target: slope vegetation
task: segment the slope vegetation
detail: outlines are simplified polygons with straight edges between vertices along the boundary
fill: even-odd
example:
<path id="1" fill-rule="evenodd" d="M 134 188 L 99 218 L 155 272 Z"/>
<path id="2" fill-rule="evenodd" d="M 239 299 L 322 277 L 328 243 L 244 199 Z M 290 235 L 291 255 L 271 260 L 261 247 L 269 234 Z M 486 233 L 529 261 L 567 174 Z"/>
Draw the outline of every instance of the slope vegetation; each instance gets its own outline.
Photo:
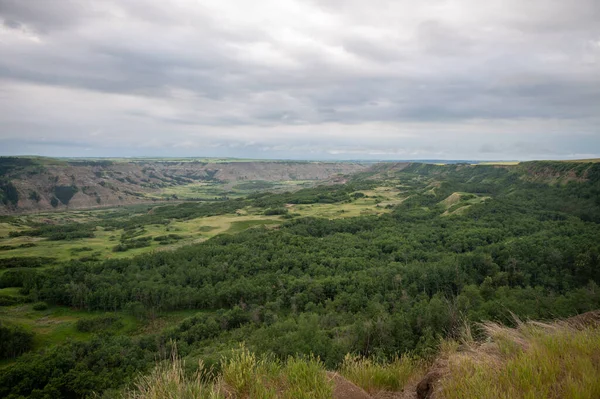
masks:
<path id="1" fill-rule="evenodd" d="M 319 359 L 292 357 L 283 362 L 267 357 L 258 357 L 243 347 L 223 360 L 217 372 L 202 365 L 191 378 L 185 374 L 183 362 L 175 357 L 169 362 L 159 364 L 149 375 L 139 377 L 133 388 L 125 391 L 122 397 L 130 399 L 187 398 L 236 398 L 387 399 L 540 398 L 556 399 L 563 398 L 593 399 L 600 397 L 600 311 L 588 313 L 572 319 L 550 323 L 517 321 L 516 328 L 490 322 L 477 325 L 481 331 L 479 340 L 474 340 L 469 329 L 464 331 L 459 341 L 445 340 L 440 345 L 440 351 L 434 360 L 416 360 L 410 357 L 398 358 L 388 363 L 375 363 L 370 360 L 347 356 L 339 372 L 327 372 Z"/>

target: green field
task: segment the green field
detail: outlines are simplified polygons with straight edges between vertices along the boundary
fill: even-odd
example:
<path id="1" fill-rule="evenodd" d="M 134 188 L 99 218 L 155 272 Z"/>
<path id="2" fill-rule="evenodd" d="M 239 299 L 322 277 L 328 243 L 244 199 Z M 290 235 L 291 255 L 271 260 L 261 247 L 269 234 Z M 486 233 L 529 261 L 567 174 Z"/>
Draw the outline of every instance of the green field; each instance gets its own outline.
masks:
<path id="1" fill-rule="evenodd" d="M 274 182 L 260 181 L 253 181 L 238 183 L 202 182 L 177 186 L 166 187 L 156 194 L 146 196 L 151 199 L 171 199 L 175 198 L 179 200 L 203 200 L 210 201 L 226 197 L 232 199 L 244 197 L 257 191 L 267 190 L 271 192 L 276 192 L 292 191 L 315 185 L 316 181 L 306 180 L 296 180 L 292 181 L 278 181 Z"/>
<path id="2" fill-rule="evenodd" d="M 202 218 L 185 221 L 178 221 L 163 225 L 150 225 L 144 226 L 144 233 L 137 238 L 149 237 L 153 238 L 170 234 L 176 234 L 182 237 L 176 244 L 168 245 L 161 245 L 156 241 L 151 241 L 148 247 L 130 249 L 125 252 L 113 252 L 113 248 L 118 244 L 120 235 L 124 233 L 124 229 L 118 230 L 106 231 L 99 226 L 94 233 L 95 237 L 78 239 L 66 241 L 49 241 L 43 238 L 24 236 L 12 238 L 5 237 L 10 231 L 23 230 L 23 228 L 10 225 L 3 226 L 4 238 L 0 239 L 0 246 L 15 248 L 13 249 L 0 251 L 0 258 L 6 258 L 26 256 L 42 257 L 47 256 L 55 258 L 60 261 L 70 260 L 92 255 L 105 259 L 129 257 L 157 250 L 166 250 L 181 246 L 203 241 L 220 233 L 234 233 L 253 226 L 277 224 L 281 223 L 281 218 L 277 217 L 260 215 L 237 215 L 233 214 Z M 32 247 L 19 247 L 24 244 L 36 244 Z"/>
<path id="3" fill-rule="evenodd" d="M 280 216 L 266 216 L 262 209 L 249 206 L 239 210 L 235 213 L 187 220 L 174 220 L 166 224 L 151 224 L 143 226 L 143 233 L 135 238 L 151 237 L 150 245 L 121 252 L 112 251 L 119 243 L 119 238 L 126 232 L 122 229 L 107 230 L 99 226 L 95 229 L 93 238 L 83 238 L 71 240 L 51 241 L 44 238 L 25 235 L 17 237 L 8 237 L 11 232 L 31 230 L 30 224 L 45 223 L 56 225 L 63 225 L 75 223 L 91 223 L 108 219 L 125 220 L 134 215 L 147 211 L 148 207 L 139 205 L 125 209 L 120 208 L 84 211 L 54 212 L 14 217 L 8 222 L 0 222 L 0 258 L 25 257 L 52 257 L 59 261 L 87 258 L 91 256 L 102 259 L 114 259 L 125 258 L 155 251 L 169 250 L 182 246 L 204 241 L 219 234 L 230 234 L 239 232 L 251 227 L 266 225 L 277 225 L 286 221 Z M 286 206 L 289 212 L 297 217 L 318 217 L 332 219 L 371 215 L 380 215 L 391 211 L 392 207 L 402 202 L 404 198 L 400 190 L 389 186 L 381 186 L 368 190 L 360 190 L 365 196 L 348 203 L 295 205 L 290 203 Z M 152 239 L 171 234 L 180 236 L 175 242 L 165 245 Z M 304 184 L 295 181 L 288 184 Z"/>

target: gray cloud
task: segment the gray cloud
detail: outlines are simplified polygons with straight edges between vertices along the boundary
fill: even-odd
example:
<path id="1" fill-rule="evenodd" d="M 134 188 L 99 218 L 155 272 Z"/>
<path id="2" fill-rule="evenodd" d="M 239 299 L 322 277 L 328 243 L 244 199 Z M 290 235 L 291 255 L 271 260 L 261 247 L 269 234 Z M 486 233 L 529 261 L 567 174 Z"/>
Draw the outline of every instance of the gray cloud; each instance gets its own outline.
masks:
<path id="1" fill-rule="evenodd" d="M 97 2 L 57 0 L 34 1 L 0 0 L 0 153 L 9 154 L 33 152 L 48 155 L 161 155 L 205 155 L 286 158 L 515 158 L 599 156 L 600 152 L 600 3 L 596 0 L 530 0 L 494 0 L 484 3 L 475 0 L 416 2 L 384 0 L 271 0 L 260 2 L 201 0 L 150 1 L 134 0 Z"/>

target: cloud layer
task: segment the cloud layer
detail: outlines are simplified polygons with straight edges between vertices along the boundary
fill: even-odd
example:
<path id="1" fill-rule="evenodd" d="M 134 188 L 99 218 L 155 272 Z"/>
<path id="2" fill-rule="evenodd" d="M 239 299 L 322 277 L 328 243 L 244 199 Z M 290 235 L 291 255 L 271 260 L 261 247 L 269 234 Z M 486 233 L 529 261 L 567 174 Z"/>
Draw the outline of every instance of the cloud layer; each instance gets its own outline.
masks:
<path id="1" fill-rule="evenodd" d="M 489 0 L 435 0 L 424 2 L 401 0 L 265 0 L 258 2 L 227 0 L 128 0 L 95 2 L 84 0 L 0 0 L 0 154 L 35 154 L 61 156 L 230 156 L 264 158 L 347 159 L 519 159 L 600 157 L 600 3 L 596 0 Z"/>

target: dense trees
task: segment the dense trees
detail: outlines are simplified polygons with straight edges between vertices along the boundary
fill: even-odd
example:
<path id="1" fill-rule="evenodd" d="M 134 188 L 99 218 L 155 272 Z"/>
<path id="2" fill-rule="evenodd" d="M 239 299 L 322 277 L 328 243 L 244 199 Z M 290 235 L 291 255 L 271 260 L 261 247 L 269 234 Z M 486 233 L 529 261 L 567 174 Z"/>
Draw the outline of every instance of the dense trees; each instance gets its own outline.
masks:
<path id="1" fill-rule="evenodd" d="M 402 333 L 404 344 L 381 344 L 379 349 L 387 352 L 416 349 L 424 336 L 451 332 L 464 312 L 474 318 L 508 318 L 511 311 L 522 309 L 523 314 L 539 318 L 565 315 L 599 306 L 593 284 L 600 283 L 598 225 L 538 204 L 536 198 L 522 199 L 524 193 L 495 199 L 475 207 L 462 216 L 442 217 L 436 207 L 426 211 L 408 200 L 391 215 L 334 220 L 307 218 L 291 221 L 278 231 L 254 229 L 234 236 L 223 235 L 200 245 L 129 259 L 90 264 L 75 262 L 29 281 L 24 287 L 42 300 L 89 310 L 118 310 L 133 302 L 139 303 L 149 312 L 183 309 L 200 309 L 212 312 L 241 306 L 258 320 L 257 328 L 277 328 L 263 325 L 262 320 L 287 318 L 309 312 L 321 315 L 348 313 L 345 326 L 351 331 L 358 315 L 373 323 L 374 313 L 379 314 L 379 325 L 388 325 L 382 331 L 398 331 L 391 320 L 399 315 L 412 323 L 411 329 Z M 370 351 L 378 346 L 371 341 L 366 347 L 349 337 L 346 349 Z M 439 318 L 423 318 L 428 314 L 436 314 Z"/>
<path id="2" fill-rule="evenodd" d="M 90 342 L 69 342 L 60 346 L 51 348 L 41 354 L 34 353 L 26 354 L 16 363 L 0 374 L 0 397 L 16 398 L 23 397 L 52 398 L 67 398 L 88 397 L 94 393 L 117 387 L 133 378 L 136 372 L 142 371 L 154 364 L 155 354 L 145 349 L 137 342 L 127 336 L 105 336 L 93 338 Z"/>
<path id="3" fill-rule="evenodd" d="M 31 349 L 33 342 L 33 334 L 18 326 L 4 324 L 0 322 L 0 359 L 13 358 Z"/>

